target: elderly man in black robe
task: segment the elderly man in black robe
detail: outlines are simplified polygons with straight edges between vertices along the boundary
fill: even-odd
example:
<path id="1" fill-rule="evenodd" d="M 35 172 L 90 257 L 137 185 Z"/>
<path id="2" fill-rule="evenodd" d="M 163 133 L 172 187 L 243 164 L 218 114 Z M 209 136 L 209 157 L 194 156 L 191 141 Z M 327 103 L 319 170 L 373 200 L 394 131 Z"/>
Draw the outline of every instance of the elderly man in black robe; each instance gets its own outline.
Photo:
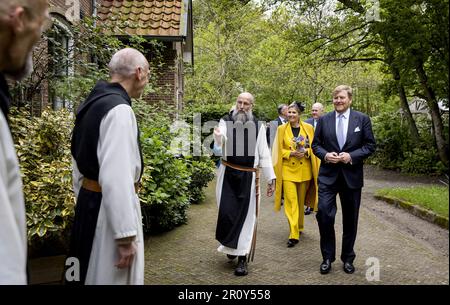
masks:
<path id="1" fill-rule="evenodd" d="M 261 167 L 268 182 L 268 195 L 273 194 L 275 177 L 272 164 L 271 157 L 266 138 L 266 128 L 264 122 L 258 122 L 251 112 L 254 104 L 254 98 L 252 94 L 245 92 L 238 96 L 235 109 L 220 120 L 219 125 L 214 131 L 214 151 L 222 155 L 222 159 L 218 172 L 216 191 L 217 202 L 219 209 L 216 232 L 216 238 L 220 243 L 218 251 L 226 254 L 231 259 L 238 257 L 238 264 L 234 274 L 240 276 L 247 275 L 247 256 L 253 258 L 256 242 L 256 229 L 260 190 L 259 181 L 259 171 Z"/>

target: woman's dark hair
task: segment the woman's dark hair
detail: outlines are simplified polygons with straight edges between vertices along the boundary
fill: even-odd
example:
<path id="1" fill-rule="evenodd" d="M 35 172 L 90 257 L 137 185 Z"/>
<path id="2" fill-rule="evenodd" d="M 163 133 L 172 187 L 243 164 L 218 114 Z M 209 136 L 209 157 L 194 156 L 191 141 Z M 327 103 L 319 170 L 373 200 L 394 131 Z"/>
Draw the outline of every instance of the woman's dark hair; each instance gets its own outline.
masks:
<path id="1" fill-rule="evenodd" d="M 299 113 L 303 113 L 305 109 L 305 107 L 303 103 L 296 101 L 292 102 L 289 106 L 289 108 L 293 107 L 296 108 Z"/>

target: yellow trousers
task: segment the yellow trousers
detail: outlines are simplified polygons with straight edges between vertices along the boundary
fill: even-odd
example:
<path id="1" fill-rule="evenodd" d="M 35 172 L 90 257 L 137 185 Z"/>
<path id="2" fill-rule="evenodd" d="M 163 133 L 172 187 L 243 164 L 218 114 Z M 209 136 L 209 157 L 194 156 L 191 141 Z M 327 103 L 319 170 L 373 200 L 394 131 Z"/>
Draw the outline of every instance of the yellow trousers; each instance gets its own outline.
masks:
<path id="1" fill-rule="evenodd" d="M 304 208 L 306 193 L 306 191 L 309 185 L 310 181 L 300 182 L 295 182 L 283 180 L 284 206 L 285 213 L 289 223 L 290 231 L 289 239 L 299 239 L 300 234 L 304 229 Z"/>

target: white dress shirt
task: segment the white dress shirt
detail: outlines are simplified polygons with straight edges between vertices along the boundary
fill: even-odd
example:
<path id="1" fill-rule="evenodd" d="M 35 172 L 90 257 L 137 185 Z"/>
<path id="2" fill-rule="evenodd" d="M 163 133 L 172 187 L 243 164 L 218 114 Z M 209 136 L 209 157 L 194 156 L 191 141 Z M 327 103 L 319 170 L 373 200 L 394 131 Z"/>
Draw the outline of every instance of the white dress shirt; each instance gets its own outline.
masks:
<path id="1" fill-rule="evenodd" d="M 342 112 L 343 116 L 342 118 L 344 137 L 344 144 L 346 141 L 347 134 L 348 128 L 350 111 L 350 108 L 348 108 L 343 114 Z M 336 133 L 338 129 L 339 115 L 341 115 L 342 114 L 335 111 L 336 118 L 335 127 Z"/>

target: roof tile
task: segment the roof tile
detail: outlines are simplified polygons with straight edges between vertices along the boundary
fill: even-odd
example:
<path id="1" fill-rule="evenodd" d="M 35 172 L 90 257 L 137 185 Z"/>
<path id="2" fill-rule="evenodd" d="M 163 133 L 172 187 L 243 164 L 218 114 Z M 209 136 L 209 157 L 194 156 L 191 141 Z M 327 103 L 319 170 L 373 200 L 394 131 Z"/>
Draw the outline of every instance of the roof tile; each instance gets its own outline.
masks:
<path id="1" fill-rule="evenodd" d="M 101 22 L 120 27 L 125 33 L 133 35 L 134 34 L 146 36 L 180 36 L 180 23 L 182 0 L 101 0 L 99 3 L 98 15 Z M 121 20 L 118 25 L 116 20 Z M 113 29 L 113 26 L 108 27 Z"/>

